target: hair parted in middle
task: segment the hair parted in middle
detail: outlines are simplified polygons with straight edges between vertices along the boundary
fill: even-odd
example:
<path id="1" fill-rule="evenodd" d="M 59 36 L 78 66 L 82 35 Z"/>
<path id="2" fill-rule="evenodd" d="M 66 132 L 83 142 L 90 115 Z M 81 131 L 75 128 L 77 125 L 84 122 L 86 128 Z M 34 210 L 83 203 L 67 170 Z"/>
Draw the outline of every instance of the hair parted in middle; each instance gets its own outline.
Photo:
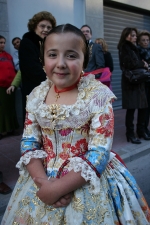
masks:
<path id="1" fill-rule="evenodd" d="M 135 31 L 137 35 L 138 33 L 138 32 L 136 28 L 135 28 L 128 27 L 124 28 L 121 34 L 121 35 L 117 48 L 120 49 L 125 42 L 127 37 L 129 37 L 127 36 L 133 32 L 131 31 Z"/>
<path id="2" fill-rule="evenodd" d="M 108 51 L 108 47 L 105 40 L 102 38 L 96 38 L 95 40 L 95 44 L 96 43 L 101 45 L 102 49 L 103 52 L 107 52 Z"/>
<path id="3" fill-rule="evenodd" d="M 48 21 L 52 24 L 52 28 L 54 28 L 56 25 L 56 20 L 54 16 L 49 12 L 45 11 L 42 11 L 36 14 L 30 19 L 29 20 L 28 24 L 27 24 L 29 32 L 30 31 L 34 31 L 36 28 L 39 22 L 44 21 L 42 20 L 46 20 Z"/>
<path id="4" fill-rule="evenodd" d="M 84 70 L 87 66 L 89 59 L 89 55 L 87 43 L 86 39 L 84 35 L 81 30 L 74 26 L 70 24 L 62 24 L 64 25 L 60 25 L 55 27 L 51 30 L 47 36 L 47 37 L 45 37 L 41 46 L 41 59 L 44 67 L 44 48 L 46 39 L 51 35 L 53 34 L 70 33 L 70 32 L 75 34 L 81 38 L 83 42 L 83 49 L 82 49 L 84 56 L 83 68 Z"/>

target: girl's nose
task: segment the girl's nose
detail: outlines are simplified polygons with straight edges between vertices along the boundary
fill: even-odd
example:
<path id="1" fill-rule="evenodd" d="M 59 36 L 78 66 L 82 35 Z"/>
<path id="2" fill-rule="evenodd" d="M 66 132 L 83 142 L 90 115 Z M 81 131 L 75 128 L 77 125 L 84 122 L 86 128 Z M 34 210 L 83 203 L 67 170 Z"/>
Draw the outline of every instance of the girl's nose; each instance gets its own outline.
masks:
<path id="1" fill-rule="evenodd" d="M 61 68 L 65 68 L 66 67 L 65 58 L 63 56 L 59 56 L 58 59 L 57 63 L 57 67 Z"/>

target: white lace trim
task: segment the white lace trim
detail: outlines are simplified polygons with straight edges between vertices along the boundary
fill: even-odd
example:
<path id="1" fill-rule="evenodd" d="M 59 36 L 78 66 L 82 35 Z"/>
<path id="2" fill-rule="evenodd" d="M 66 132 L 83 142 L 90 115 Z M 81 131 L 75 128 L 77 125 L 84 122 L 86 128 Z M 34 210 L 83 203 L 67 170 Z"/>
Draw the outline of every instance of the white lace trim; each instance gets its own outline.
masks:
<path id="1" fill-rule="evenodd" d="M 87 87 L 91 88 L 95 87 L 94 89 L 98 88 L 98 92 L 99 94 L 99 90 L 101 83 L 101 82 L 98 83 L 95 79 L 95 77 L 91 74 L 86 77 L 82 77 L 78 85 L 78 89 L 79 91 L 76 103 L 72 105 L 61 105 L 61 110 L 57 112 L 57 117 L 64 115 L 67 119 L 70 115 L 79 115 L 81 111 L 85 106 L 85 102 L 90 100 L 88 98 L 85 99 L 86 94 L 85 91 L 86 86 Z M 43 82 L 37 87 L 33 90 L 29 96 L 29 100 L 27 101 L 27 105 L 26 107 L 28 112 L 33 112 L 41 117 L 45 118 L 52 119 L 52 114 L 50 113 L 50 109 L 48 105 L 46 105 L 44 101 L 48 91 L 52 84 L 52 82 L 51 81 L 47 79 L 47 80 Z M 110 90 L 104 87 L 101 88 L 101 93 L 103 93 L 109 100 L 116 97 L 115 96 Z"/>
<path id="2" fill-rule="evenodd" d="M 74 172 L 80 172 L 81 170 L 81 175 L 85 180 L 90 182 L 90 193 L 94 194 L 98 194 L 100 191 L 100 180 L 97 176 L 95 172 L 93 170 L 85 161 L 78 157 L 73 157 L 75 158 L 70 158 L 70 163 L 68 165 L 69 167 L 67 168 L 69 171 L 74 170 Z"/>
<path id="3" fill-rule="evenodd" d="M 22 174 L 21 171 L 23 172 L 25 168 L 24 165 L 27 165 L 30 161 L 32 158 L 37 158 L 35 159 L 40 158 L 45 158 L 47 155 L 47 153 L 42 150 L 34 150 L 36 151 L 32 151 L 28 152 L 20 158 L 19 162 L 16 164 L 16 168 L 18 168 L 20 172 L 20 174 Z"/>

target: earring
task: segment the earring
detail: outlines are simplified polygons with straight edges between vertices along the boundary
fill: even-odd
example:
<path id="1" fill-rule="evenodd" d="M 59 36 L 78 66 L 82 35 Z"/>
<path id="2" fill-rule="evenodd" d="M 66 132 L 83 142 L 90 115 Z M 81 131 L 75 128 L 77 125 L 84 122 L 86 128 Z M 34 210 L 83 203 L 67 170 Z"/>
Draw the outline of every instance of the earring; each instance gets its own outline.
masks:
<path id="1" fill-rule="evenodd" d="M 80 76 L 83 77 L 84 75 L 84 71 L 82 69 Z"/>

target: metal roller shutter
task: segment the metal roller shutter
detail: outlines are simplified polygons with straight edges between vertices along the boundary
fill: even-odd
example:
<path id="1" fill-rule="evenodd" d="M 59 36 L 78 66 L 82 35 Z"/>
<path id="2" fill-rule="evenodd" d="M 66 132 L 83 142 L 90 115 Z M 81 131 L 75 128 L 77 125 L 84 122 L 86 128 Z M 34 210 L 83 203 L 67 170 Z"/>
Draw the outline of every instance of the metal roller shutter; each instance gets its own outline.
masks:
<path id="1" fill-rule="evenodd" d="M 149 31 L 150 31 L 150 17 L 140 14 L 117 9 L 110 7 L 104 6 L 104 40 L 105 38 L 107 45 L 108 43 L 108 49 L 111 53 L 113 58 L 114 64 L 114 70 L 112 76 L 112 86 L 114 94 L 117 96 L 117 101 L 115 101 L 113 107 L 117 108 L 121 108 L 122 106 L 121 85 L 121 72 L 119 64 L 118 53 L 117 46 L 122 30 L 126 27 L 135 27 L 139 30 L 143 30 L 145 29 Z"/>

